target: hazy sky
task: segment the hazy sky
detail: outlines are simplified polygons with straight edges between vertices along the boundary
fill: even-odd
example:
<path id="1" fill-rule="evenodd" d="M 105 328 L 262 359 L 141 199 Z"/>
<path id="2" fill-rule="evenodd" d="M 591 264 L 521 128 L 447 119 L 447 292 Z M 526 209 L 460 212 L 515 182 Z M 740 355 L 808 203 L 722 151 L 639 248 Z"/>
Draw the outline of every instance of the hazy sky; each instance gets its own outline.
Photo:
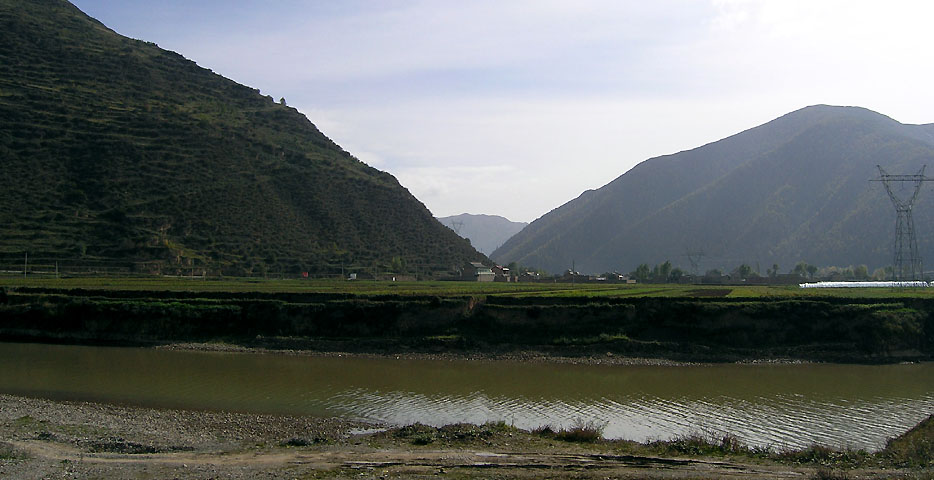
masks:
<path id="1" fill-rule="evenodd" d="M 883 113 L 905 123 L 934 123 L 933 1 L 718 0 L 700 1 L 475 0 L 373 1 L 322 0 L 254 1 L 240 0 L 72 0 L 78 7 L 123 35 L 155 42 L 231 79 L 258 89 L 299 109 L 330 138 L 368 164 L 391 173 L 438 217 L 462 213 L 500 214 L 516 221 L 531 221 L 588 190 L 601 187 L 645 159 L 701 146 L 812 104 L 858 105 Z"/>

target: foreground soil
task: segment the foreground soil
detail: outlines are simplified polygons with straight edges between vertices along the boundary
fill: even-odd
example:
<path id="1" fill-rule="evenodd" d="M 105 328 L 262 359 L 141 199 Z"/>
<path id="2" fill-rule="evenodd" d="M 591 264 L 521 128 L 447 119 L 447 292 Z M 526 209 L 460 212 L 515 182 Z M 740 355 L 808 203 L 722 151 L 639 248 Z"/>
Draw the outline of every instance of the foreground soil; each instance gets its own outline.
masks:
<path id="1" fill-rule="evenodd" d="M 742 478 L 773 479 L 830 478 L 932 478 L 932 471 L 920 469 L 851 468 L 845 471 L 741 455 L 659 455 L 646 446 L 622 441 L 569 442 L 550 435 L 523 431 L 501 424 L 481 426 L 456 425 L 439 428 L 420 426 L 392 428 L 339 419 L 199 411 L 165 410 L 103 404 L 57 401 L 0 394 L 0 478 L 124 478 L 131 479 L 174 478 L 216 479 L 221 478 L 567 478 L 590 479 L 622 478 L 657 479 Z"/>

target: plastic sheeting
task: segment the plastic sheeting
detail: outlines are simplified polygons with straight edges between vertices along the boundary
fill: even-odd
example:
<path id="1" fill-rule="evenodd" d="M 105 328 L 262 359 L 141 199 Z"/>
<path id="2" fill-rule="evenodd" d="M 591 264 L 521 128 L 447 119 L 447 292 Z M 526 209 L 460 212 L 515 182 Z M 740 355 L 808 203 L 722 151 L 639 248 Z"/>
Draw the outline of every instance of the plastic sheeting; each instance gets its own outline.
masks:
<path id="1" fill-rule="evenodd" d="M 899 288 L 928 287 L 932 285 L 927 282 L 921 281 L 861 281 L 839 282 L 822 281 L 820 282 L 799 284 L 799 288 Z"/>

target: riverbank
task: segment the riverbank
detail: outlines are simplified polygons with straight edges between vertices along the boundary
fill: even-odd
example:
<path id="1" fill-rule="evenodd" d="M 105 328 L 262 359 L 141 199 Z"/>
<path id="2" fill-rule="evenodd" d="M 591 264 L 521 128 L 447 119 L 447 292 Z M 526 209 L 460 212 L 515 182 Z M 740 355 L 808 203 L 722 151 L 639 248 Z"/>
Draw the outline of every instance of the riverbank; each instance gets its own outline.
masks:
<path id="1" fill-rule="evenodd" d="M 580 432 L 523 431 L 504 424 L 456 425 L 436 428 L 419 425 L 386 429 L 382 426 L 338 419 L 177 410 L 164 410 L 80 402 L 62 402 L 0 394 L 0 477 L 5 478 L 257 478 L 605 478 L 687 479 L 692 478 L 749 478 L 768 479 L 833 478 L 931 478 L 931 466 L 900 467 L 883 454 L 839 451 L 818 447 L 792 452 L 770 452 L 745 448 L 727 436 L 720 438 L 685 437 L 665 442 L 641 444 L 619 440 L 610 441 L 591 436 L 598 427 L 582 425 Z"/>
<path id="2" fill-rule="evenodd" d="M 148 346 L 184 343 L 234 345 L 250 349 L 390 355 L 446 355 L 501 358 L 534 356 L 606 362 L 619 358 L 653 359 L 678 363 L 799 360 L 847 363 L 891 363 L 934 359 L 934 300 L 926 295 L 907 296 L 903 293 L 844 296 L 709 297 L 692 290 L 675 297 L 629 296 L 626 290 L 613 291 L 613 297 L 565 286 L 559 296 L 535 292 L 479 296 L 458 294 L 453 286 L 442 295 L 380 294 L 317 291 L 161 290 L 7 287 L 0 291 L 0 341 Z"/>
<path id="3" fill-rule="evenodd" d="M 588 356 L 564 356 L 538 351 L 503 351 L 463 352 L 453 351 L 436 353 L 415 351 L 375 352 L 365 352 L 350 350 L 318 350 L 295 348 L 280 348 L 256 347 L 220 342 L 188 342 L 157 345 L 151 348 L 162 350 L 204 352 L 266 354 L 318 357 L 344 357 L 446 361 L 544 363 L 582 365 L 636 366 L 679 366 L 702 365 L 697 362 L 674 361 L 662 358 L 630 357 L 616 356 L 609 352 Z M 760 364 L 764 363 L 785 364 L 799 364 L 808 362 L 794 359 L 748 359 L 738 363 Z M 293 347 L 300 343 L 293 340 L 288 342 Z"/>

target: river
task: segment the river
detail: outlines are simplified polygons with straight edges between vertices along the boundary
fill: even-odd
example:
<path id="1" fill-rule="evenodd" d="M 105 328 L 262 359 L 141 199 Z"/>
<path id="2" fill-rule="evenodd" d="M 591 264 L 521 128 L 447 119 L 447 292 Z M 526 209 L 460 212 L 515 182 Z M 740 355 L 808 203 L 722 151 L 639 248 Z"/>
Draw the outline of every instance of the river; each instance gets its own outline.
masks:
<path id="1" fill-rule="evenodd" d="M 394 424 L 504 421 L 522 428 L 569 426 L 580 420 L 605 425 L 604 436 L 643 441 L 696 433 L 731 433 L 747 444 L 781 449 L 803 447 L 816 443 L 834 447 L 881 449 L 888 437 L 897 436 L 934 412 L 934 364 L 878 365 L 796 364 L 673 366 L 624 366 L 478 361 L 427 360 L 178 351 L 153 349 L 0 343 L 0 392 L 56 399 L 107 402 L 155 407 L 334 416 Z"/>

